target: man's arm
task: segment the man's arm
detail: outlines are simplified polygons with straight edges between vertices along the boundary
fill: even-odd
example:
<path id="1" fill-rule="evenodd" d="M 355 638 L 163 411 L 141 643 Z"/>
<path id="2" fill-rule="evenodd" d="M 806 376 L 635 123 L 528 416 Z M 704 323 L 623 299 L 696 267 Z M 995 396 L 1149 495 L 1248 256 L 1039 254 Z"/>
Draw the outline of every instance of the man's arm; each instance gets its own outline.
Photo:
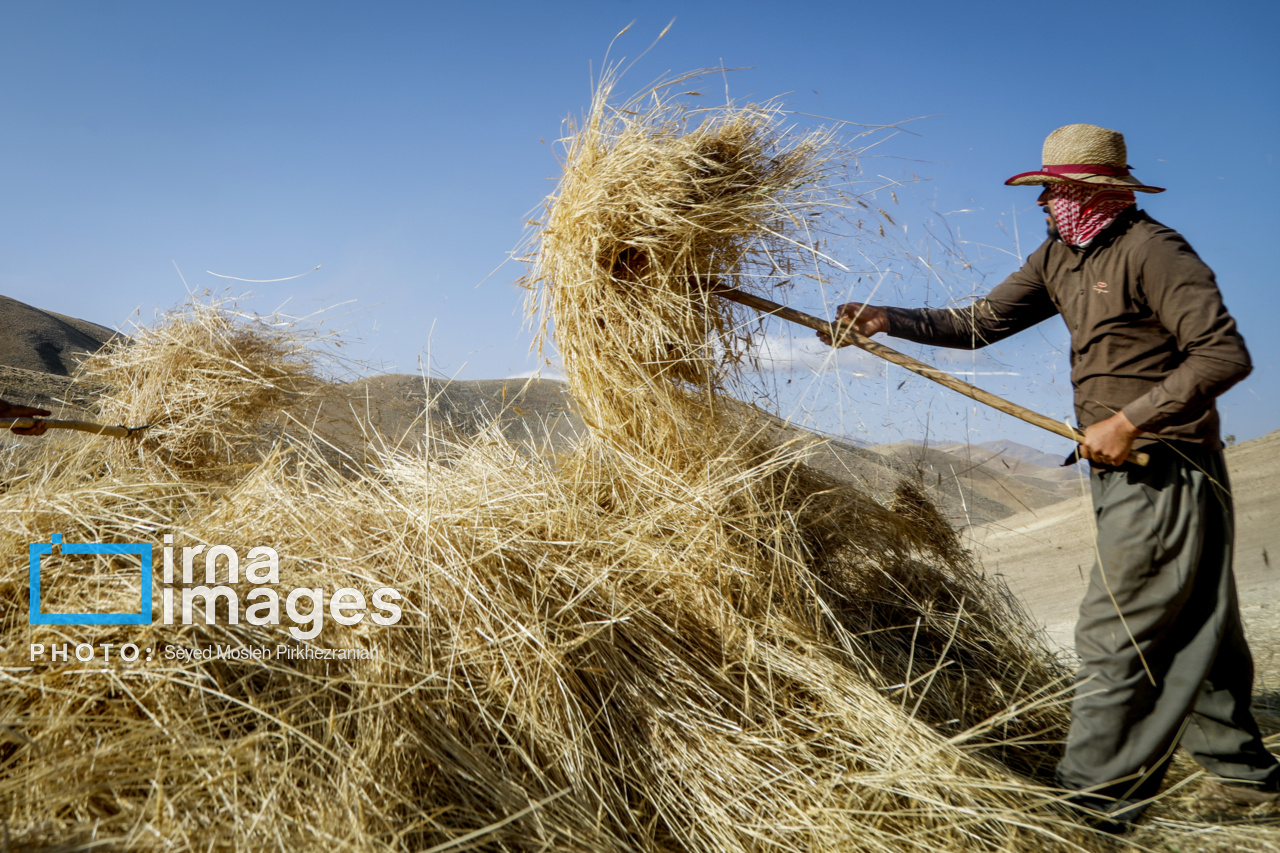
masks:
<path id="1" fill-rule="evenodd" d="M 1212 405 L 1213 400 L 1249 374 L 1252 368 L 1250 357 L 1234 320 L 1226 310 L 1213 273 L 1178 234 L 1171 231 L 1152 240 L 1142 258 L 1141 277 L 1143 293 L 1156 318 L 1173 337 L 1183 361 L 1160 382 L 1121 410 L 1133 425 L 1144 431 L 1157 432 L 1162 425 L 1178 421 L 1180 417 Z"/>
<path id="2" fill-rule="evenodd" d="M 999 341 L 1053 316 L 1057 311 L 1038 272 L 1038 251 L 1020 269 L 990 291 L 988 295 L 961 307 L 941 309 L 911 309 L 853 303 L 839 305 L 836 314 L 837 323 L 849 323 L 859 332 L 868 336 L 882 332 L 918 343 L 962 349 L 976 349 Z M 828 336 L 819 333 L 819 338 L 830 345 Z"/>

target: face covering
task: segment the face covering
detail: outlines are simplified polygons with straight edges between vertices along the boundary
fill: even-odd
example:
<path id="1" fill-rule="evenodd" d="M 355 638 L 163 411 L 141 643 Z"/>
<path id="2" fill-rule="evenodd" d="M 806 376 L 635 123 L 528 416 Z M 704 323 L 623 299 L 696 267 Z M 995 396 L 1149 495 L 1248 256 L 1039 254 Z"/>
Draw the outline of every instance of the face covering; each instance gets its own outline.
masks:
<path id="1" fill-rule="evenodd" d="M 1078 184 L 1055 183 L 1049 185 L 1049 203 L 1060 239 L 1069 245 L 1082 248 L 1087 246 L 1101 231 L 1111 224 L 1122 211 L 1136 203 L 1135 195 L 1132 190 L 1111 188 L 1096 188 Z"/>

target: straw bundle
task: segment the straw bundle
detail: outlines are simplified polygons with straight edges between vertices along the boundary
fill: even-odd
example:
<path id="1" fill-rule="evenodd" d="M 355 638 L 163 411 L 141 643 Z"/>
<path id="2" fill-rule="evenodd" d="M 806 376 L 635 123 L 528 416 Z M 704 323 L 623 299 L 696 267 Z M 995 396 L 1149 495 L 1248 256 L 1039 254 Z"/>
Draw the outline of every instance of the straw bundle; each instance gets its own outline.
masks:
<path id="1" fill-rule="evenodd" d="M 552 322 L 572 391 L 595 429 L 621 445 L 692 447 L 705 442 L 717 395 L 742 367 L 751 314 L 710 294 L 722 285 L 763 293 L 785 286 L 793 276 L 820 276 L 828 261 L 819 250 L 814 218 L 842 202 L 829 177 L 842 166 L 842 153 L 831 132 L 795 133 L 784 127 L 785 113 L 775 104 L 693 110 L 672 91 L 685 78 L 662 85 L 619 106 L 608 102 L 617 79 L 607 75 L 597 89 L 588 115 L 571 132 L 562 179 L 537 230 L 526 285 L 536 291 L 545 336 Z"/>
<path id="2" fill-rule="evenodd" d="M 297 328 L 282 326 L 280 322 L 240 316 L 229 299 L 212 299 L 199 310 L 174 315 L 159 328 L 141 327 L 132 338 L 119 337 L 83 363 L 80 374 L 90 382 L 112 389 L 102 400 L 101 416 L 110 423 L 150 426 L 138 442 L 110 445 L 113 449 L 134 451 L 140 464 L 163 468 L 174 474 L 199 472 L 202 477 L 228 476 L 227 466 L 239 463 L 250 447 L 269 448 L 281 422 L 280 412 L 321 389 L 314 367 L 315 351 Z"/>
<path id="3" fill-rule="evenodd" d="M 2 454 L 0 553 L 18 555 L 56 530 L 72 541 L 153 541 L 170 532 L 177 544 L 272 545 L 280 554 L 279 589 L 393 586 L 402 593 L 403 619 L 393 624 L 324 622 L 314 638 L 299 641 L 282 625 L 232 624 L 221 604 L 189 625 L 38 627 L 26 625 L 26 559 L 8 559 L 0 576 L 0 817 L 14 849 L 227 850 L 627 850 L 749 851 L 1100 850 L 1106 846 L 1054 812 L 1050 794 L 1000 764 L 1002 741 L 1060 735 L 1062 715 L 1050 699 L 1054 672 L 1015 639 L 1021 624 L 954 559 L 954 544 L 908 491 L 895 513 L 797 466 L 799 448 L 703 460 L 700 473 L 673 474 L 589 436 L 558 468 L 516 450 L 496 430 L 439 454 L 388 457 L 362 474 L 336 470 L 303 431 L 201 457 L 216 472 L 153 464 L 110 443 L 50 435 Z M 131 389 L 156 388 L 197 350 L 236 341 L 222 356 L 245 371 L 212 369 L 169 415 L 196 430 L 209 399 L 232 399 L 247 376 L 265 377 L 288 330 L 239 322 L 229 336 L 207 307 L 193 306 L 115 356 L 117 393 L 102 408 L 131 412 Z M 168 660 L 161 650 L 212 646 L 378 650 L 368 659 Z M 29 645 L 65 642 L 151 647 L 153 661 L 31 662 Z M 122 608 L 131 594 L 121 568 L 113 584 L 86 591 L 92 610 Z M 193 432 L 173 432 L 153 452 L 175 460 Z M 275 412 L 246 407 L 239 423 L 269 425 Z"/>

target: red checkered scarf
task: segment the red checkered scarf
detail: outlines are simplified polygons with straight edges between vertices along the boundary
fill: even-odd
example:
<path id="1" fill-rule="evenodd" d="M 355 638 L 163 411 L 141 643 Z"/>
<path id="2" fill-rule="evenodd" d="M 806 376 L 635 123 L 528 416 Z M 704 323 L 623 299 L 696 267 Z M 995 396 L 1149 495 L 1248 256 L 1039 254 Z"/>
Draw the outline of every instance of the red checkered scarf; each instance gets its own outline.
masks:
<path id="1" fill-rule="evenodd" d="M 1095 188 L 1077 184 L 1056 183 L 1049 185 L 1049 200 L 1058 232 L 1066 244 L 1083 248 L 1087 246 L 1101 231 L 1111 224 L 1124 209 L 1137 203 L 1133 190 L 1110 188 Z"/>

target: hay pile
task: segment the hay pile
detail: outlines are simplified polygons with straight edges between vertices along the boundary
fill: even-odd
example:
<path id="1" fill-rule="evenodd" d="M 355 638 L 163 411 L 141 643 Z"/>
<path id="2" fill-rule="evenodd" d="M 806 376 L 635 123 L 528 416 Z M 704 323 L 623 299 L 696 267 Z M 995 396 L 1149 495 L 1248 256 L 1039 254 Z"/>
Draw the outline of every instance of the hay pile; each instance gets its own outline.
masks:
<path id="1" fill-rule="evenodd" d="M 167 424 L 137 446 L 57 434 L 15 443 L 2 454 L 0 605 L 0 811 L 7 843 L 21 849 L 465 851 L 1103 850 L 1109 844 L 1064 818 L 1040 785 L 1064 725 L 1061 672 L 1027 637 L 1028 627 L 972 570 L 950 531 L 909 484 L 887 508 L 806 468 L 800 445 L 776 446 L 721 412 L 709 395 L 715 372 L 641 378 L 653 399 L 685 400 L 715 440 L 671 450 L 652 442 L 689 421 L 627 421 L 648 411 L 598 385 L 576 385 L 601 428 L 555 462 L 514 448 L 495 429 L 464 445 L 435 440 L 428 450 L 336 465 L 332 449 L 307 428 L 325 391 L 297 331 L 198 302 L 89 366 L 110 387 L 100 404 L 104 418 Z M 193 625 L 33 627 L 27 623 L 27 546 L 58 532 L 69 542 L 141 542 L 274 548 L 280 559 L 273 590 L 319 590 L 327 606 L 341 589 L 399 591 L 400 618 L 340 624 L 332 609 L 299 608 L 271 624 L 232 623 L 228 600 L 193 609 Z M 137 606 L 136 566 L 98 565 L 94 583 L 65 564 L 51 580 L 99 612 Z M 112 660 L 31 660 L 31 645 L 115 647 Z M 692 327 L 654 335 L 655 348 L 733 329 L 706 313 Z M 557 330 L 591 351 L 591 315 L 556 315 Z M 247 572 L 225 586 L 246 601 L 261 584 Z M 216 646 L 227 653 L 204 661 L 163 653 Z M 120 660 L 124 643 L 152 649 L 151 659 Z M 600 330 L 595 352 L 629 353 Z M 267 659 L 234 659 L 262 646 L 276 653 Z M 298 652 L 356 650 L 327 660 Z"/>
<path id="2" fill-rule="evenodd" d="M 915 486 L 904 484 L 890 512 L 803 464 L 804 448 L 781 442 L 768 423 L 724 393 L 742 374 L 755 315 L 714 293 L 723 286 L 770 295 L 802 275 L 820 283 L 834 262 L 822 249 L 820 236 L 860 200 L 848 197 L 852 152 L 832 130 L 796 132 L 777 104 L 693 109 L 677 92 L 688 77 L 659 85 L 619 106 L 609 102 L 617 79 L 606 73 L 587 115 L 569 136 L 563 174 L 532 242 L 528 278 L 544 346 L 553 334 L 570 386 L 598 440 L 613 450 L 615 491 L 631 491 L 621 507 L 628 516 L 675 513 L 656 533 L 670 538 L 694 527 L 711 536 L 711 572 L 702 579 L 728 595 L 743 614 L 767 620 L 780 608 L 798 622 L 812 622 L 815 599 L 848 635 L 838 642 L 850 649 L 874 635 L 880 678 L 890 657 L 898 669 L 886 683 L 911 681 L 913 667 L 941 665 L 935 652 L 956 637 L 977 656 L 955 672 L 931 677 L 926 698 L 934 720 L 967 727 L 1005 710 L 1005 673 L 1031 671 L 1035 690 L 1049 690 L 1060 674 L 1023 643 L 999 642 L 1007 609 L 979 584 L 953 533 Z M 903 643 L 898 628 L 916 622 L 921 601 L 944 602 L 943 613 L 919 620 L 925 633 Z M 1029 713 L 1020 723 L 1050 728 L 1061 723 Z M 850 602 L 879 604 L 873 611 L 852 612 Z"/>
<path id="3" fill-rule="evenodd" d="M 193 306 L 93 364 L 116 382 L 101 407 L 155 421 L 153 405 L 191 429 L 157 435 L 159 468 L 142 448 L 56 435 L 6 451 L 0 549 L 12 556 L 60 531 L 68 541 L 154 541 L 171 532 L 175 545 L 271 545 L 281 554 L 279 588 L 396 588 L 404 614 L 397 624 L 341 626 L 327 616 L 317 637 L 300 642 L 282 625 L 229 624 L 225 607 L 192 625 L 32 627 L 26 623 L 26 560 L 8 558 L 3 577 L 0 797 L 7 833 L 25 847 L 54 842 L 117 849 L 528 849 L 629 850 L 884 849 L 1043 846 L 1071 833 L 1037 793 L 973 751 L 1011 732 L 1006 718 L 982 723 L 956 701 L 960 682 L 1005 692 L 977 713 L 1030 698 L 1038 673 L 1003 674 L 1000 650 L 969 635 L 973 617 L 1002 628 L 1003 611 L 949 571 L 930 544 L 890 512 L 854 497 L 840 522 L 858 522 L 866 570 L 774 570 L 797 525 L 760 540 L 762 491 L 786 499 L 794 453 L 707 463 L 703 481 L 649 472 L 600 441 L 588 440 L 558 468 L 514 449 L 494 431 L 472 445 L 441 447 L 435 455 L 391 458 L 360 477 L 336 468 L 294 428 L 270 442 L 234 442 L 203 458 L 207 468 L 174 464 L 186 447 L 220 446 L 194 430 L 206 413 L 258 395 L 272 404 L 236 413 L 245 435 L 271 435 L 280 421 L 277 396 L 322 382 L 277 354 L 290 348 L 287 329 L 233 320 L 218 306 Z M 161 650 L 214 645 L 378 649 L 369 660 L 166 660 Z M 29 661 L 30 645 L 132 643 L 154 650 L 150 661 Z M 124 610 L 136 592 L 123 565 L 113 582 L 92 587 L 95 610 Z M 202 351 L 201 394 L 168 395 L 189 385 L 191 350 Z M 929 599 L 914 601 L 906 577 L 918 577 Z M 794 514 L 822 513 L 815 498 Z M 188 399 L 193 418 L 173 406 Z"/>

